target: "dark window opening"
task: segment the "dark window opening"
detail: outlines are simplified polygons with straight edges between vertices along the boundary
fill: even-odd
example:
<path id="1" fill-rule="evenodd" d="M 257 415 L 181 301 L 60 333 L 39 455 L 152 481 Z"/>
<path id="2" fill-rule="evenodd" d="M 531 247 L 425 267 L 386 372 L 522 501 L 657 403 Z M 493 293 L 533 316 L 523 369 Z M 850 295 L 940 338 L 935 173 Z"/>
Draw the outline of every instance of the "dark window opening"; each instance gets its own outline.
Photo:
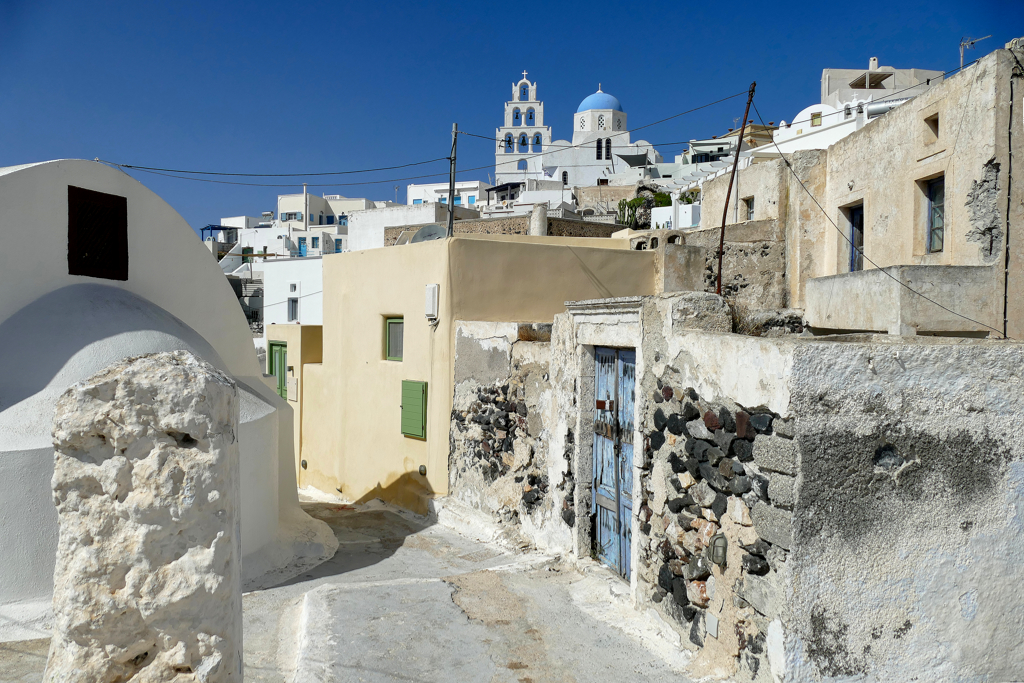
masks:
<path id="1" fill-rule="evenodd" d="M 605 154 L 604 156 L 605 160 L 611 160 L 612 156 L 611 150 L 612 144 L 610 138 L 605 138 Z"/>
<path id="2" fill-rule="evenodd" d="M 944 235 L 944 177 L 941 176 L 927 182 L 928 209 L 927 222 L 927 252 L 934 253 L 943 251 Z"/>
<path id="3" fill-rule="evenodd" d="M 863 270 L 864 256 L 863 258 L 864 238 L 864 219 L 863 204 L 848 208 L 847 212 L 850 228 L 851 251 L 850 256 L 850 272 L 854 272 Z"/>
<path id="4" fill-rule="evenodd" d="M 568 184 L 568 175 L 567 171 L 563 171 L 562 174 L 562 182 L 563 186 L 567 186 Z"/>
<path id="5" fill-rule="evenodd" d="M 596 142 L 596 160 L 602 160 L 603 141 L 599 138 Z"/>
<path id="6" fill-rule="evenodd" d="M 128 280 L 128 246 L 127 201 L 125 197 L 98 192 L 68 185 L 68 274 L 124 281 Z"/>
<path id="7" fill-rule="evenodd" d="M 606 186 L 610 183 L 609 182 L 607 178 L 599 178 L 597 181 L 597 185 L 600 186 Z"/>

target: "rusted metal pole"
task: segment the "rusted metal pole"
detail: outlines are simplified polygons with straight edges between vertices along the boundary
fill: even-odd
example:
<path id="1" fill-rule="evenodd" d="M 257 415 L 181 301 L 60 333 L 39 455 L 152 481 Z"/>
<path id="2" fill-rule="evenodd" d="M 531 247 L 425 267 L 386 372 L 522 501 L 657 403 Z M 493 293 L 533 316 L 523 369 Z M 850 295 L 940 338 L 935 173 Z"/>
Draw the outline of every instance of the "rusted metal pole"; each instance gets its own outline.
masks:
<path id="1" fill-rule="evenodd" d="M 736 147 L 734 161 L 726 196 L 722 219 L 720 234 L 720 240 L 718 252 L 718 266 L 716 290 L 716 294 L 721 295 L 722 289 L 722 266 L 724 251 L 724 243 L 725 227 L 731 194 L 737 171 L 738 163 L 751 102 L 755 92 L 756 82 L 753 82 L 750 87 L 739 136 Z"/>

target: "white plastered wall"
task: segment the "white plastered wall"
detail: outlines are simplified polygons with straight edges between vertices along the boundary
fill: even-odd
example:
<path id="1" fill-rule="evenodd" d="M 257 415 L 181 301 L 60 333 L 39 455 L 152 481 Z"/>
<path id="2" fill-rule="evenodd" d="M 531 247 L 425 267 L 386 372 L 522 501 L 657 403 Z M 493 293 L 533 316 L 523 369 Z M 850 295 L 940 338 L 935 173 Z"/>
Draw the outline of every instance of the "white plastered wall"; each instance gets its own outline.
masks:
<path id="1" fill-rule="evenodd" d="M 48 605 L 52 588 L 52 569 L 56 543 L 56 517 L 48 487 L 54 461 L 49 436 L 54 402 L 67 386 L 126 356 L 175 349 L 189 349 L 237 379 L 243 396 L 240 428 L 242 499 L 243 576 L 250 578 L 288 562 L 298 549 L 284 531 L 305 524 L 316 540 L 328 543 L 322 527 L 299 509 L 291 460 L 291 416 L 281 413 L 291 409 L 264 384 L 245 317 L 221 271 L 192 229 L 169 205 L 130 176 L 99 163 L 80 160 L 61 160 L 0 169 L 0 275 L 0 344 L 21 350 L 0 383 L 0 548 L 0 639 L 18 636 L 18 605 Z M 68 185 L 128 198 L 129 279 L 122 282 L 67 274 Z"/>

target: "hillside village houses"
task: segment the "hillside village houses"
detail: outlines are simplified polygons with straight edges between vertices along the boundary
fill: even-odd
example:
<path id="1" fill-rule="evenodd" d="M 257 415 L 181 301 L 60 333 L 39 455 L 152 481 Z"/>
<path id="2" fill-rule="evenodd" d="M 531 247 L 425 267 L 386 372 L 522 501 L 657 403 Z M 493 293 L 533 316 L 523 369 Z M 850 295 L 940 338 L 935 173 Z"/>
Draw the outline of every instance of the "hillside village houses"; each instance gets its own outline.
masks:
<path id="1" fill-rule="evenodd" d="M 1024 402 L 985 399 L 997 383 L 1000 397 L 1020 396 L 1021 345 L 1024 334 L 1024 270 L 1018 234 L 1024 225 L 1024 188 L 1006 171 L 1024 149 L 1021 101 L 1009 98 L 1024 48 L 996 51 L 948 79 L 911 82 L 916 97 L 875 110 L 867 92 L 861 124 L 825 148 L 770 155 L 769 124 L 729 143 L 742 160 L 727 214 L 721 299 L 714 292 L 720 217 L 726 202 L 727 159 L 681 161 L 694 176 L 646 179 L 673 192 L 696 190 L 702 211 L 687 228 L 567 235 L 562 223 L 530 217 L 458 220 L 455 237 L 417 243 L 398 242 L 402 227 L 385 230 L 387 248 L 325 256 L 323 326 L 270 326 L 267 337 L 289 352 L 298 343 L 307 361 L 281 369 L 277 386 L 295 387 L 298 481 L 360 501 L 379 498 L 425 513 L 457 501 L 504 524 L 538 547 L 583 559 L 594 554 L 629 581 L 636 606 L 655 608 L 708 668 L 751 679 L 768 669 L 780 680 L 806 680 L 830 672 L 930 671 L 934 664 L 910 643 L 964 643 L 1003 612 L 1000 606 L 964 621 L 955 596 L 984 589 L 984 576 L 1015 576 L 1024 550 L 1011 510 L 1022 503 L 1017 470 L 1024 448 L 1013 436 L 986 447 L 982 415 L 1022 421 Z M 945 454 L 1006 452 L 983 467 L 981 498 L 961 497 Z M 1012 680 L 1024 669 L 961 646 L 958 668 Z M 970 550 L 945 551 L 943 520 L 984 519 L 956 529 Z M 543 121 L 534 83 L 524 82 L 522 116 L 539 128 Z M 868 551 L 884 569 L 867 577 L 852 562 Z M 954 558 L 965 567 L 959 589 L 939 568 Z M 930 568 L 918 588 L 894 591 L 894 584 L 911 585 L 924 562 Z M 818 648 L 823 618 L 836 647 Z M 1024 605 L 1000 591 L 998 604 Z M 1024 647 L 1024 634 L 1015 633 L 1012 648 Z M 896 475 L 919 467 L 912 482 Z M 864 83 L 886 83 L 869 70 Z M 953 598 L 940 606 L 932 589 Z M 981 514 L 981 500 L 1001 513 Z"/>
<path id="2" fill-rule="evenodd" d="M 599 612 L 622 596 L 649 632 L 667 633 L 665 648 L 687 652 L 688 676 L 783 683 L 853 680 L 1024 680 L 1024 591 L 1024 189 L 1013 160 L 1024 158 L 1024 37 L 951 75 L 884 67 L 823 73 L 821 102 L 777 127 L 754 110 L 748 127 L 692 144 L 670 164 L 646 141 L 631 142 L 623 105 L 600 87 L 578 106 L 571 142 L 554 140 L 533 81 L 517 81 L 496 140 L 495 184 L 410 185 L 406 204 L 303 193 L 279 196 L 276 216 L 224 218 L 204 241 L 213 262 L 171 207 L 123 172 L 95 162 L 67 160 L 0 169 L 0 238 L 17 245 L 40 220 L 37 195 L 59 198 L 44 209 L 51 248 L 24 257 L 16 248 L 0 250 L 7 286 L 0 297 L 0 339 L 22 362 L 0 389 L 0 544 L 18 551 L 0 554 L 0 613 L 28 633 L 44 633 L 56 542 L 50 422 L 67 387 L 138 354 L 185 351 L 213 366 L 238 397 L 237 430 L 199 439 L 173 428 L 155 448 L 196 454 L 219 438 L 238 453 L 242 577 L 250 587 L 286 582 L 299 627 L 293 661 L 327 671 L 350 643 L 324 631 L 317 601 L 339 599 L 328 577 L 349 571 L 354 546 L 373 542 L 383 556 L 416 544 L 347 529 L 344 543 L 298 507 L 297 486 L 322 498 L 322 514 L 342 515 L 379 500 L 431 522 L 482 530 L 514 551 L 540 550 L 548 557 L 522 574 L 600 572 L 612 588 L 586 598 Z M 486 622 L 459 600 L 468 584 L 421 579 L 408 570 L 417 591 L 442 588 L 447 621 Z M 82 476 L 70 483 L 75 501 L 114 496 L 123 479 Z M 238 300 L 262 300 L 264 357 L 258 361 Z M 97 430 L 88 445 L 114 469 L 135 456 Z M 514 601 L 496 572 L 482 571 L 487 599 Z M 628 224 L 617 222 L 622 199 L 649 212 Z M 344 595 L 356 605 L 379 582 L 359 580 Z M 102 555 L 104 539 L 81 536 L 83 558 Z M 118 392 L 126 410 L 142 407 L 149 393 Z M 62 612 L 56 623 L 100 624 L 105 621 Z M 150 650 L 132 651 L 125 666 L 146 663 Z M 225 274 L 260 290 L 230 289 Z M 388 607 L 419 620 L 409 602 Z M 505 667 L 543 667 L 523 656 Z M 100 382 L 90 400 L 111 402 Z"/>

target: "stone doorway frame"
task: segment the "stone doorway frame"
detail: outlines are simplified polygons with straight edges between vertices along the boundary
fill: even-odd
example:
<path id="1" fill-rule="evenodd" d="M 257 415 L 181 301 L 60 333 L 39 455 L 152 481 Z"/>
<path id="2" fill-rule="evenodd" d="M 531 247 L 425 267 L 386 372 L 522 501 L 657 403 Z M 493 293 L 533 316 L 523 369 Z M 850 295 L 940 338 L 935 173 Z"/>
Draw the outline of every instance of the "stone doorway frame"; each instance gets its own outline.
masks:
<path id="1" fill-rule="evenodd" d="M 566 303 L 569 327 L 567 331 L 572 342 L 568 366 L 565 370 L 565 381 L 572 381 L 572 400 L 561 403 L 567 408 L 565 422 L 575 435 L 571 450 L 571 467 L 574 474 L 574 509 L 576 522 L 573 528 L 573 554 L 578 558 L 590 558 L 592 554 L 592 527 L 591 512 L 593 477 L 593 437 L 595 402 L 596 367 L 595 346 L 603 346 L 630 349 L 636 352 L 636 387 L 633 443 L 634 447 L 633 512 L 630 521 L 633 539 L 639 538 L 639 511 L 642 498 L 640 471 L 645 461 L 645 439 L 640 430 L 644 401 L 639 394 L 645 366 L 642 345 L 642 314 L 644 298 L 639 296 L 570 302 Z M 635 600 L 638 555 L 636 543 L 631 543 L 631 569 L 629 579 L 631 597 Z"/>

